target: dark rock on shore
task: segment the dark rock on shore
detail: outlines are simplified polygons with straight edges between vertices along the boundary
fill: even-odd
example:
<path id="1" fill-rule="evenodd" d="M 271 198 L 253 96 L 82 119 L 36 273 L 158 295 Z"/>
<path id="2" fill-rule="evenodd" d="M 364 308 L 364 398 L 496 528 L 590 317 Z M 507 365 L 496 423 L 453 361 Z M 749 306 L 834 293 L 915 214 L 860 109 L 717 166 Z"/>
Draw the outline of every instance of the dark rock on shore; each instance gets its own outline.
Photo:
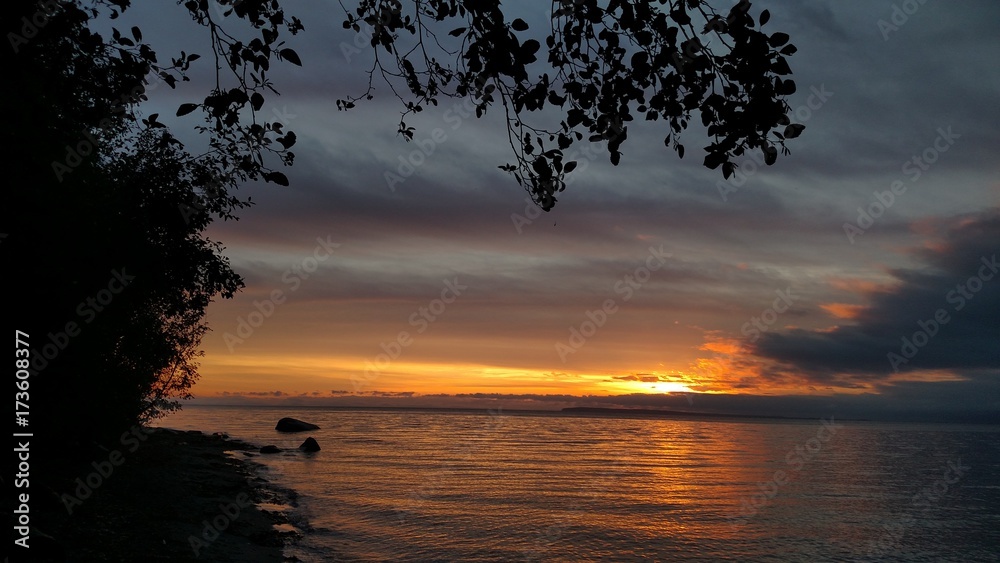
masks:
<path id="1" fill-rule="evenodd" d="M 319 429 L 319 426 L 296 419 L 287 417 L 279 420 L 275 428 L 278 432 L 299 432 Z"/>
<path id="2" fill-rule="evenodd" d="M 279 453 L 283 450 L 274 445 L 268 445 L 261 448 L 260 451 L 261 454 L 270 454 Z"/>
<path id="3" fill-rule="evenodd" d="M 317 441 L 313 437 L 308 437 L 299 448 L 301 450 L 307 452 L 311 452 L 320 451 L 320 447 Z"/>

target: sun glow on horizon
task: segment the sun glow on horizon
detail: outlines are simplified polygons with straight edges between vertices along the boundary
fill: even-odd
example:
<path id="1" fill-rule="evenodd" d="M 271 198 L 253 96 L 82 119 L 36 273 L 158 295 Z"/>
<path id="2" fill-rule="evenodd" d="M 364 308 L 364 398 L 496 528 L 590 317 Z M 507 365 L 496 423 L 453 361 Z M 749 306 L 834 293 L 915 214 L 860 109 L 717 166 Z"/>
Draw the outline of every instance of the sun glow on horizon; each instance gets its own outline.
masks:
<path id="1" fill-rule="evenodd" d="M 344 355 L 234 354 L 208 354 L 201 363 L 204 376 L 194 391 L 201 398 L 232 396 L 296 396 L 323 397 L 384 395 L 403 396 L 535 395 L 579 397 L 591 396 L 695 394 L 762 395 L 814 395 L 880 393 L 878 388 L 861 380 L 850 378 L 819 385 L 805 377 L 761 361 L 750 354 L 741 340 L 723 335 L 709 334 L 691 358 L 679 356 L 672 362 L 659 363 L 652 371 L 649 366 L 627 366 L 638 369 L 616 369 L 610 366 L 593 370 L 575 370 L 548 366 L 530 367 L 409 357 L 373 362 L 370 358 Z M 896 377 L 892 381 L 954 381 L 957 376 L 944 372 L 923 372 Z"/>
<path id="2" fill-rule="evenodd" d="M 279 391 L 290 394 L 319 392 L 324 395 L 331 393 L 363 394 L 374 391 L 395 393 L 406 392 L 422 395 L 438 394 L 491 393 L 592 395 L 649 393 L 647 394 L 700 393 L 697 377 L 679 371 L 651 372 L 624 370 L 613 372 L 585 372 L 514 368 L 505 366 L 406 361 L 402 358 L 384 366 L 374 366 L 356 358 L 340 357 L 248 355 L 239 356 L 210 355 L 202 363 L 205 376 L 196 388 L 199 396 L 206 397 L 232 393 L 254 393 Z M 284 385 L 275 375 L 295 375 L 296 385 Z M 713 392 L 727 392 L 716 387 Z"/>

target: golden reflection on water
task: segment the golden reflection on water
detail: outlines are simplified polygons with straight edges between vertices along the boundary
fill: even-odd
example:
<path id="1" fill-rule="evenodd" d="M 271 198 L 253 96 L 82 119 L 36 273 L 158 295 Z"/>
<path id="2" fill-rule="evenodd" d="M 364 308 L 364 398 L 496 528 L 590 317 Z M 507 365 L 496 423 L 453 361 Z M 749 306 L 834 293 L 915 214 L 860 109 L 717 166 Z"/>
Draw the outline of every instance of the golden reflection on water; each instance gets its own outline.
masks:
<path id="1" fill-rule="evenodd" d="M 511 560 L 580 561 L 637 559 L 662 560 L 760 559 L 777 552 L 799 560 L 863 559 L 872 543 L 885 536 L 884 526 L 914 511 L 909 502 L 920 483 L 933 484 L 946 460 L 968 456 L 990 441 L 997 451 L 996 432 L 968 433 L 857 423 L 830 426 L 818 420 L 774 421 L 669 420 L 644 418 L 529 416 L 477 413 L 460 414 L 310 410 L 293 414 L 281 409 L 188 413 L 167 423 L 229 433 L 235 437 L 294 449 L 305 436 L 275 434 L 272 423 L 280 416 L 298 415 L 322 426 L 313 434 L 324 450 L 311 458 L 294 453 L 260 458 L 281 484 L 297 490 L 310 528 L 301 550 L 336 550 L 348 560 L 439 560 L 496 561 L 499 549 Z M 938 527 L 979 526 L 978 520 L 933 520 Z M 956 507 L 961 489 L 954 485 L 940 507 Z M 923 530 L 914 524 L 900 536 L 912 546 Z M 993 463 L 975 467 L 986 475 Z"/>

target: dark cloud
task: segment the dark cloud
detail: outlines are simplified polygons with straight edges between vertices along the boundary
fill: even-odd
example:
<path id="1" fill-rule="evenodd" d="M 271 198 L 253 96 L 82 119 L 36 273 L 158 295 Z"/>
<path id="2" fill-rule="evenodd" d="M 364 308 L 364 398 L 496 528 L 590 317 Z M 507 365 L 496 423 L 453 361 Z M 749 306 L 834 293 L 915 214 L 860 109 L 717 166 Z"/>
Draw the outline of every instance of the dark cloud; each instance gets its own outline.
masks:
<path id="1" fill-rule="evenodd" d="M 829 330 L 796 330 L 766 333 L 753 347 L 755 355 L 777 361 L 817 382 L 828 382 L 844 374 L 857 375 L 867 379 L 882 380 L 898 372 L 927 370 L 1000 369 L 1000 277 L 999 269 L 1000 209 L 956 218 L 944 229 L 943 240 L 930 240 L 912 253 L 922 262 L 920 267 L 891 271 L 898 284 L 870 296 L 870 301 L 849 324 Z"/>

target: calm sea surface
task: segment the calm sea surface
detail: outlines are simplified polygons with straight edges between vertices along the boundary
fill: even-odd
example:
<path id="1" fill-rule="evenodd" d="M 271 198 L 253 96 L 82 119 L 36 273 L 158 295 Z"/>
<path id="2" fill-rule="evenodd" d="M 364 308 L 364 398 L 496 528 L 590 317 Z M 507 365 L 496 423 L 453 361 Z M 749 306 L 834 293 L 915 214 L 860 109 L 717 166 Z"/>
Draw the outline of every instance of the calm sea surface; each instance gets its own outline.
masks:
<path id="1" fill-rule="evenodd" d="M 189 407 L 161 422 L 162 426 L 224 433 L 256 444 L 295 449 L 308 435 L 316 438 L 323 450 L 313 455 L 296 452 L 257 457 L 267 478 L 299 494 L 289 516 L 305 537 L 287 553 L 308 561 L 1000 561 L 1000 426 L 910 425 L 859 422 L 763 421 L 732 422 L 486 412 L 446 412 L 268 408 Z M 322 430 L 292 435 L 275 432 L 275 421 L 288 415 L 320 425 Z"/>

